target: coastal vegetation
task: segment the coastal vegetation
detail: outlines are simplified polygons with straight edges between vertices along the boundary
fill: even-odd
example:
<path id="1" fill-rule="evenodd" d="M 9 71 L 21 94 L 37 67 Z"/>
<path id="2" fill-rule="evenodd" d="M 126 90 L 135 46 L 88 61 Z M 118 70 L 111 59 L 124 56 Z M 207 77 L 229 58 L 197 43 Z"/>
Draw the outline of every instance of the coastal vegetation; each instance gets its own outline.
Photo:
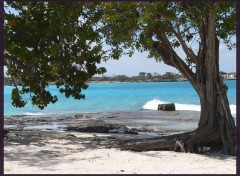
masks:
<path id="1" fill-rule="evenodd" d="M 115 82 L 162 82 L 183 81 L 187 81 L 187 79 L 183 76 L 182 75 L 177 73 L 167 72 L 166 73 L 161 75 L 161 74 L 155 72 L 153 73 L 139 72 L 139 75 L 135 76 L 119 75 L 107 76 L 103 75 L 101 76 L 94 76 L 87 81 L 87 83 Z M 18 85 L 22 85 L 21 80 L 15 79 L 14 80 L 10 77 L 4 77 L 4 85 L 9 86 L 14 86 L 14 84 Z M 224 72 L 220 72 L 220 77 L 225 80 L 236 80 L 236 73 L 234 72 L 228 73 Z M 51 84 L 56 84 L 56 81 L 52 81 L 48 83 Z"/>
<path id="2" fill-rule="evenodd" d="M 157 73 L 156 72 L 152 74 L 153 73 L 139 72 L 139 75 L 135 76 L 118 75 L 114 75 L 110 77 L 111 76 L 104 76 L 104 75 L 100 77 L 92 77 L 89 81 L 99 82 L 103 81 L 118 82 L 153 82 L 170 81 L 179 81 L 186 80 L 182 75 L 173 73 L 171 72 L 166 72 L 166 73 L 161 75 Z"/>
<path id="3" fill-rule="evenodd" d="M 81 99 L 85 96 L 80 91 L 87 88 L 87 81 L 96 74 L 102 74 L 106 73 L 106 68 L 97 68 L 96 64 L 108 59 L 119 59 L 123 54 L 127 54 L 131 57 L 135 51 L 147 51 L 150 57 L 158 62 L 162 61 L 166 64 L 176 68 L 191 84 L 199 96 L 201 107 L 200 121 L 196 130 L 182 134 L 141 140 L 130 140 L 121 144 L 124 148 L 138 151 L 145 150 L 169 150 L 200 153 L 209 150 L 221 150 L 224 154 L 236 155 L 236 127 L 230 111 L 227 95 L 227 87 L 220 78 L 219 65 L 219 44 L 221 39 L 230 49 L 235 46 L 230 37 L 235 36 L 236 26 L 236 6 L 234 2 L 125 2 L 74 3 L 66 2 L 53 3 L 41 2 L 35 3 L 10 1 L 7 5 L 17 10 L 19 14 L 14 14 L 5 10 L 5 50 L 4 54 L 5 64 L 8 68 L 8 73 L 13 79 L 17 78 L 22 81 L 22 89 L 15 87 L 12 93 L 12 104 L 16 107 L 23 107 L 26 103 L 20 95 L 31 92 L 31 103 L 42 109 L 50 103 L 55 103 L 58 99 L 45 89 L 50 81 L 57 80 L 56 85 L 65 96 Z M 185 58 L 180 57 L 175 48 L 181 48 L 185 54 Z M 145 73 L 141 73 L 139 77 L 146 77 Z M 104 44 L 109 46 L 105 49 Z"/>
<path id="4" fill-rule="evenodd" d="M 140 72 L 139 75 L 135 76 L 119 75 L 107 76 L 103 75 L 103 76 L 94 77 L 90 78 L 88 82 L 166 82 L 171 81 L 169 82 L 176 81 L 187 81 L 187 79 L 182 75 L 178 73 L 166 72 L 166 73 L 161 75 L 161 74 L 156 73 L 156 72 L 152 74 L 153 73 Z M 236 78 L 236 73 L 228 73 L 222 72 L 221 74 L 220 72 L 220 77 L 224 80 L 235 80 Z"/>

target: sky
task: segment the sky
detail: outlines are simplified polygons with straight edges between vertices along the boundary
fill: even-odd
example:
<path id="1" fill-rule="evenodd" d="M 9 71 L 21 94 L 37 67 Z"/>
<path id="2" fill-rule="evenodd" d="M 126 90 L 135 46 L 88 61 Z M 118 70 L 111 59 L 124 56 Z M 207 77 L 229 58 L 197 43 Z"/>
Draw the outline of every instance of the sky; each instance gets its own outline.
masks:
<path id="1" fill-rule="evenodd" d="M 141 52 L 137 52 L 131 57 L 127 56 L 123 56 L 118 60 L 109 60 L 98 65 L 98 67 L 105 67 L 108 71 L 103 75 L 107 76 L 122 75 L 132 76 L 136 76 L 141 72 L 153 73 L 156 72 L 160 74 L 163 74 L 167 72 L 179 73 L 178 70 L 173 67 L 167 65 L 162 62 L 157 62 L 152 58 L 147 58 L 148 55 L 147 52 L 139 53 Z M 230 52 L 224 44 L 220 44 L 220 71 L 223 71 L 228 73 L 231 72 L 236 72 L 236 49 L 230 50 Z M 180 56 L 184 57 L 184 53 L 180 50 L 178 51 L 177 51 Z M 6 67 L 4 67 L 5 72 L 6 71 Z"/>
<path id="2" fill-rule="evenodd" d="M 141 72 L 153 73 L 156 72 L 160 74 L 163 74 L 167 72 L 179 73 L 178 70 L 173 67 L 167 65 L 162 62 L 157 62 L 152 58 L 147 58 L 147 52 L 139 53 L 141 52 L 136 52 L 132 57 L 124 56 L 123 56 L 118 60 L 109 60 L 98 65 L 100 67 L 104 67 L 107 69 L 107 73 L 103 74 L 106 76 L 123 75 L 132 76 L 136 76 Z M 227 73 L 232 72 L 236 72 L 236 49 L 233 49 L 229 51 L 225 45 L 226 44 L 220 43 L 220 56 L 219 63 L 220 67 L 220 71 L 227 72 Z M 184 58 L 185 57 L 182 51 L 180 50 L 176 52 L 180 55 L 179 56 Z"/>

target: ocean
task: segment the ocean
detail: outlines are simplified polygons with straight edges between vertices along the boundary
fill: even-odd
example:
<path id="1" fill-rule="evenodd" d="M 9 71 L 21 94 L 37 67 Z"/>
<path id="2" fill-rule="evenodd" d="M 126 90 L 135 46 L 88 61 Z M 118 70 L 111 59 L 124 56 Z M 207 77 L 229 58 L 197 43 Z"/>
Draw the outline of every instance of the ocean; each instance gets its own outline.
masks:
<path id="1" fill-rule="evenodd" d="M 82 100 L 76 100 L 73 98 L 65 98 L 65 96 L 59 92 L 55 85 L 50 85 L 48 88 L 51 93 L 58 96 L 59 100 L 57 103 L 48 105 L 45 109 L 41 110 L 34 106 L 28 101 L 27 105 L 23 108 L 14 108 L 11 103 L 11 92 L 13 88 L 12 86 L 4 86 L 4 116 L 19 115 L 46 115 L 61 114 L 84 113 L 99 112 L 122 111 L 127 111 L 145 109 L 157 110 L 158 104 L 165 103 L 175 103 L 176 107 L 176 110 L 183 110 L 200 111 L 200 106 L 199 99 L 197 94 L 189 82 L 185 81 L 181 82 L 152 82 L 130 83 L 90 83 L 88 89 L 83 91 L 86 96 L 86 98 Z M 231 112 L 234 117 L 236 117 L 236 80 L 226 80 L 225 82 L 228 87 L 228 96 Z M 29 96 L 25 95 L 23 100 L 30 100 Z"/>

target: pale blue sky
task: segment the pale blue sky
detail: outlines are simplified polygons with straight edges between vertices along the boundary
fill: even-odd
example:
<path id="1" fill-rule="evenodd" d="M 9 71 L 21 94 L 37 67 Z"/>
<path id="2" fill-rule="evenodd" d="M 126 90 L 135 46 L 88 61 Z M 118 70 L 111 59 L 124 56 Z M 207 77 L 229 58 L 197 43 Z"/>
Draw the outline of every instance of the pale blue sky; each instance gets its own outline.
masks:
<path id="1" fill-rule="evenodd" d="M 151 58 L 147 58 L 147 54 L 146 52 L 140 53 L 141 52 L 136 52 L 132 57 L 124 56 L 122 57 L 118 60 L 108 60 L 107 62 L 103 62 L 97 66 L 105 67 L 108 71 L 104 75 L 108 76 L 119 75 L 135 76 L 139 74 L 139 72 L 147 72 L 152 73 L 156 72 L 160 74 L 164 74 L 165 72 L 169 72 L 178 73 L 178 70 L 165 64 L 162 62 L 160 63 Z M 224 44 L 220 44 L 220 71 L 229 72 L 236 72 L 236 49 L 229 51 Z M 181 50 L 179 55 L 184 57 Z"/>
<path id="2" fill-rule="evenodd" d="M 106 62 L 104 62 L 98 65 L 107 68 L 107 73 L 105 73 L 106 76 L 121 75 L 134 76 L 138 75 L 139 72 L 147 72 L 152 73 L 156 72 L 160 74 L 164 74 L 165 72 L 169 72 L 178 73 L 178 71 L 173 67 L 171 67 L 167 65 L 162 62 L 160 63 L 151 58 L 147 58 L 147 54 L 145 51 L 144 53 L 136 52 L 132 57 L 124 56 L 119 60 L 110 60 L 105 63 Z M 228 73 L 231 72 L 236 72 L 236 49 L 231 50 L 229 51 L 226 46 L 225 44 L 220 44 L 220 71 L 223 71 Z M 184 57 L 183 53 L 180 49 L 179 52 L 178 52 L 180 56 Z"/>

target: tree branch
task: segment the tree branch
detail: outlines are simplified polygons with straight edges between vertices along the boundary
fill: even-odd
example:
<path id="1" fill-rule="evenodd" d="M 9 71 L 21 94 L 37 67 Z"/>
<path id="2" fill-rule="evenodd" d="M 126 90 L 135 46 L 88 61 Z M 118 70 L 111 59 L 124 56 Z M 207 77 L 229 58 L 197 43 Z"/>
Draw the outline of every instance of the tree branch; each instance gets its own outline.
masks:
<path id="1" fill-rule="evenodd" d="M 33 70 L 25 65 L 20 61 L 13 57 L 7 54 L 4 54 L 4 59 L 6 59 L 11 62 L 14 63 L 19 67 L 26 73 L 30 75 L 34 74 L 33 73 Z"/>
<path id="2" fill-rule="evenodd" d="M 163 59 L 164 63 L 166 61 L 171 63 L 171 65 L 172 65 L 180 71 L 183 75 L 187 77 L 187 78 L 191 83 L 195 89 L 199 92 L 199 88 L 196 83 L 195 75 L 186 64 L 178 55 L 174 50 L 171 45 L 165 33 L 161 32 L 157 34 L 158 37 L 162 43 L 162 50 L 164 50 L 166 54 L 165 55 Z"/>
<path id="3" fill-rule="evenodd" d="M 192 49 L 187 46 L 182 37 L 181 34 L 179 27 L 178 25 L 177 27 L 178 31 L 176 32 L 172 26 L 171 29 L 171 30 L 175 35 L 178 39 L 181 44 L 184 51 L 188 57 L 192 59 L 196 62 L 197 62 L 197 57 L 193 51 L 192 50 Z"/>
<path id="4" fill-rule="evenodd" d="M 164 61 L 164 63 L 170 66 L 171 66 L 175 67 L 171 61 L 171 59 L 167 57 L 167 53 L 165 52 L 164 47 L 163 47 L 161 42 L 157 41 L 155 41 L 153 45 L 148 47 L 149 48 L 157 53 L 163 58 L 166 58 L 162 60 Z"/>
<path id="5" fill-rule="evenodd" d="M 201 43 L 205 42 L 204 38 L 206 39 L 205 33 L 206 34 L 204 27 L 204 23 L 203 21 L 201 22 L 196 24 L 197 28 L 198 27 L 201 40 Z M 188 3 L 184 2 L 180 2 L 181 5 L 185 8 L 186 8 L 185 12 L 188 17 L 189 17 L 191 21 L 195 21 L 194 18 L 194 16 L 190 13 L 189 12 L 187 9 L 188 9 Z M 199 45 L 199 53 L 201 53 L 202 49 L 200 46 L 202 45 Z M 203 1 L 202 3 L 206 5 L 205 1 L 204 3 Z M 199 54 L 198 56 L 195 57 L 199 58 Z"/>

